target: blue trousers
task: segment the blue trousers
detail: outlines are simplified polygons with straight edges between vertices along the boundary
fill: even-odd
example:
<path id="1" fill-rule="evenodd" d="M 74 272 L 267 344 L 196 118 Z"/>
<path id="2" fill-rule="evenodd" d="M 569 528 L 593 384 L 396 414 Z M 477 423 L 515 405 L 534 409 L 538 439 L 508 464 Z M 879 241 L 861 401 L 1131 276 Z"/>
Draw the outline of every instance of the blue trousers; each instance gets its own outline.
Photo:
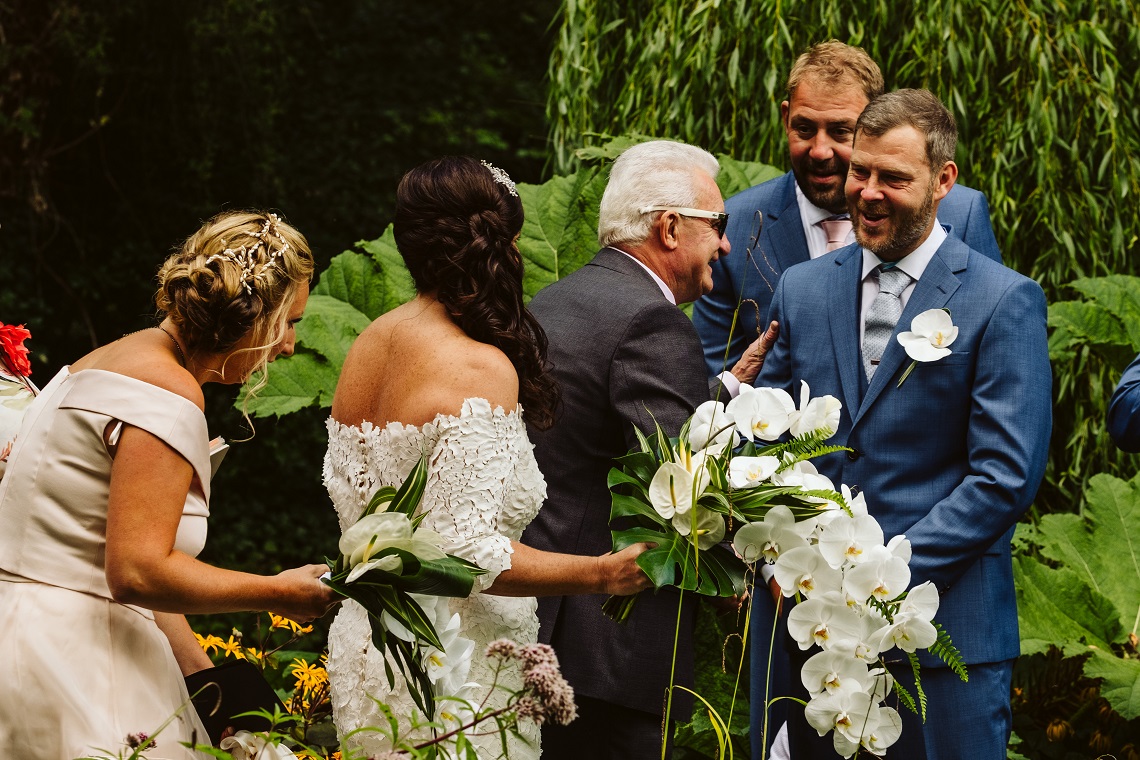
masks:
<path id="1" fill-rule="evenodd" d="M 776 607 L 766 584 L 761 581 L 752 591 L 749 638 L 749 647 L 751 656 L 750 693 L 750 735 L 753 760 L 770 756 L 772 742 L 781 725 L 787 720 L 789 699 L 781 699 L 767 708 L 767 753 L 762 755 L 764 730 L 765 705 L 778 697 L 785 697 L 791 695 L 790 666 L 788 654 L 783 644 L 787 637 L 786 621 L 787 609 L 776 618 Z"/>

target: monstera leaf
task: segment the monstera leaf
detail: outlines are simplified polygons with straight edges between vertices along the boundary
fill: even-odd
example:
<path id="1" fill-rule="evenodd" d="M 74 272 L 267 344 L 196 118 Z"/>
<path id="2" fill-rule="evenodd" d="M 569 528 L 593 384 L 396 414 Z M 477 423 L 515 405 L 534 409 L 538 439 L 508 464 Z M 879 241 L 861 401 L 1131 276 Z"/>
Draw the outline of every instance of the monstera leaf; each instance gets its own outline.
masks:
<path id="1" fill-rule="evenodd" d="M 267 385 L 247 400 L 244 391 L 236 404 L 255 416 L 285 415 L 313 405 L 330 407 L 338 376 L 352 342 L 372 320 L 414 297 L 414 285 L 396 247 L 391 226 L 376 240 L 358 242 L 355 249 L 334 258 L 313 289 L 304 319 L 298 324 L 296 353 L 279 359 L 268 367 Z M 519 183 L 517 187 L 526 217 L 517 246 L 524 260 L 524 297 L 528 300 L 542 288 L 580 268 L 597 253 L 598 209 L 608 176 L 607 163 L 633 144 L 656 138 L 634 135 L 615 138 L 601 146 L 580 151 L 586 166 L 572 175 L 555 177 L 540 185 Z M 719 183 L 726 196 L 779 174 L 778 170 L 764 164 L 741 162 L 722 155 Z"/>

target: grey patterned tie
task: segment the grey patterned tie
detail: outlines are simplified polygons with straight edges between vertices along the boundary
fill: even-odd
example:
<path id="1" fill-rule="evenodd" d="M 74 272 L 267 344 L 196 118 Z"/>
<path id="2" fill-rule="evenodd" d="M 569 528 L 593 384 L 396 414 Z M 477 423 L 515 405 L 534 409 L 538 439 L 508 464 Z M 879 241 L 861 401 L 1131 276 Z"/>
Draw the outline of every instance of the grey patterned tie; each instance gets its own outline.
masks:
<path id="1" fill-rule="evenodd" d="M 896 267 L 886 268 L 881 263 L 870 275 L 878 279 L 879 291 L 872 304 L 866 318 L 862 348 L 863 363 L 866 377 L 870 381 L 892 335 L 903 310 L 900 296 L 912 279 L 907 273 Z"/>

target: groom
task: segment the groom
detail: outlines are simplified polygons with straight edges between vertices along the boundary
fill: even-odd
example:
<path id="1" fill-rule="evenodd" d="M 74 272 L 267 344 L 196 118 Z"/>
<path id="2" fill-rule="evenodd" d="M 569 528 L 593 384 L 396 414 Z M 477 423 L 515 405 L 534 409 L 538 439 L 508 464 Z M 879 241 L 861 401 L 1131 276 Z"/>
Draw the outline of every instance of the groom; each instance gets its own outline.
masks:
<path id="1" fill-rule="evenodd" d="M 723 199 L 715 180 L 719 165 L 710 153 L 683 143 L 656 141 L 630 147 L 615 161 L 600 205 L 599 240 L 604 247 L 589 264 L 538 293 L 529 306 L 549 337 L 549 360 L 562 392 L 562 408 L 554 426 L 548 431 L 529 430 L 548 489 L 548 500 L 524 534 L 523 542 L 538 549 L 594 556 L 611 551 L 607 475 L 615 459 L 637 445 L 634 427 L 651 434 L 657 421 L 672 436 L 698 405 L 713 396 L 727 401 L 743 383 L 754 380 L 773 335 L 751 345 L 732 371 L 709 383 L 696 330 L 676 304 L 693 301 L 712 287 L 710 263 L 729 253 Z M 554 645 L 564 674 L 574 689 L 580 717 L 568 726 L 543 726 L 543 760 L 657 760 L 661 758 L 662 718 L 674 655 L 674 634 L 677 630 L 676 684 L 693 687 L 692 625 L 695 606 L 689 594 L 678 621 L 679 594 L 670 589 L 643 592 L 627 623 L 619 625 L 601 613 L 606 594 L 542 598 L 539 603 L 540 641 Z M 678 690 L 674 695 L 671 719 L 689 720 L 693 699 Z"/>
<path id="2" fill-rule="evenodd" d="M 887 751 L 887 758 L 998 760 L 1005 757 L 1011 726 L 1009 694 L 1013 661 L 1020 651 L 1009 542 L 1015 522 L 1032 501 L 1043 475 L 1051 425 L 1051 378 L 1046 339 L 1046 303 L 1040 286 L 947 235 L 935 219 L 939 204 L 956 182 L 956 128 L 951 114 L 926 90 L 900 90 L 875 98 L 859 116 L 845 189 L 857 243 L 786 271 L 775 290 L 770 317 L 780 323 L 780 334 L 757 383 L 798 393 L 801 381 L 808 382 L 812 396 L 831 394 L 844 403 L 835 442 L 851 449 L 815 460 L 824 475 L 861 491 L 888 538 L 904 533 L 913 547 L 912 585 L 931 580 L 942 595 L 937 619 L 946 629 L 968 666 L 969 682 L 964 684 L 935 658 L 923 654 L 922 686 L 929 700 L 925 725 L 903 707 L 902 739 Z M 896 338 L 927 310 L 945 310 L 957 329 L 946 356 L 918 362 L 909 376 L 903 377 L 913 361 Z M 802 708 L 792 709 L 789 724 L 792 758 L 835 758 L 830 735 L 821 740 L 805 722 Z M 795 668 L 804 658 L 794 652 Z M 903 659 L 899 674 L 910 671 Z"/>

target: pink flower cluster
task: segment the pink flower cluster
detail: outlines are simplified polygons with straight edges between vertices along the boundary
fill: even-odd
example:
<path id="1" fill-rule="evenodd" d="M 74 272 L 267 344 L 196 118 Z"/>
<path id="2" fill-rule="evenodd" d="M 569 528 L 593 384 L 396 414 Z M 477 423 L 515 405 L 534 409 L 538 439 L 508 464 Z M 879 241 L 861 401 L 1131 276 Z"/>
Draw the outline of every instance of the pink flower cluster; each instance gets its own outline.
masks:
<path id="1" fill-rule="evenodd" d="M 560 725 L 566 725 L 578 717 L 572 688 L 561 675 L 556 655 L 550 646 L 536 643 L 521 646 L 507 639 L 500 639 L 488 645 L 485 655 L 505 660 L 514 660 L 519 663 L 523 678 L 523 692 L 515 706 L 518 718 L 528 718 L 540 724 L 547 720 Z"/>

